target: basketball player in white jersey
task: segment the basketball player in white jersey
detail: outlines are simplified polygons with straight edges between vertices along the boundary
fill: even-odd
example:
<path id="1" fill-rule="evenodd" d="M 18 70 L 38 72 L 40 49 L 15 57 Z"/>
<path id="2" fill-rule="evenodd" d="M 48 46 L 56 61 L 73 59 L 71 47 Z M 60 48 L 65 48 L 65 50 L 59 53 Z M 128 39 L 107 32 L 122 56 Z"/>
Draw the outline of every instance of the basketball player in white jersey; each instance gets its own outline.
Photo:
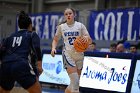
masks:
<path id="1" fill-rule="evenodd" d="M 56 51 L 56 47 L 58 42 L 61 36 L 62 37 L 63 37 L 64 44 L 62 53 L 63 57 L 64 66 L 66 69 L 70 79 L 70 85 L 65 89 L 65 93 L 79 93 L 79 79 L 81 74 L 82 66 L 83 68 L 84 53 L 82 52 L 77 52 L 74 48 L 73 43 L 76 38 L 76 37 L 83 36 L 88 40 L 89 44 L 92 42 L 92 41 L 88 32 L 86 28 L 82 23 L 75 21 L 75 10 L 71 8 L 66 8 L 64 12 L 64 16 L 66 20 L 66 22 L 59 25 L 55 34 L 52 44 L 52 49 L 51 54 L 54 58 Z"/>

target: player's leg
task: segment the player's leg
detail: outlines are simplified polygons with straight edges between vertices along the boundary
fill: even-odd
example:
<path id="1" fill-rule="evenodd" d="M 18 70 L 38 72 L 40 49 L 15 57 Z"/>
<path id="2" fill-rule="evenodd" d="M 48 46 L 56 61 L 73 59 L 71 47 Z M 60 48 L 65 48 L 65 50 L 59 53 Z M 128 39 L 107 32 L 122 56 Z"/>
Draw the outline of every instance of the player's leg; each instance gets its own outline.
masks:
<path id="1" fill-rule="evenodd" d="M 66 88 L 65 93 L 79 93 L 79 76 L 77 72 L 77 67 L 68 67 L 67 70 L 68 76 L 69 74 L 70 81 L 70 85 Z"/>
<path id="2" fill-rule="evenodd" d="M 0 93 L 2 92 L 2 89 L 0 85 Z"/>
<path id="3" fill-rule="evenodd" d="M 28 91 L 30 93 L 41 93 L 42 89 L 41 90 L 41 85 L 40 85 L 38 77 L 34 74 L 34 75 L 29 74 L 31 75 L 24 77 L 19 80 L 18 81 L 22 87 Z"/>
<path id="4" fill-rule="evenodd" d="M 33 85 L 26 90 L 30 93 L 41 93 L 42 90 L 40 84 L 38 80 L 37 80 Z"/>
<path id="5" fill-rule="evenodd" d="M 79 93 L 79 74 L 81 73 L 77 72 L 77 69 L 81 69 L 83 64 L 83 62 L 82 64 L 83 59 L 83 54 L 79 55 L 79 53 L 77 56 L 77 53 L 72 53 L 74 52 L 70 53 L 69 51 L 65 51 L 61 54 L 63 55 L 64 68 L 66 68 L 68 74 L 70 79 L 70 85 L 66 88 L 65 93 Z M 78 66 L 77 64 L 76 60 L 77 61 L 79 61 L 78 63 Z M 82 61 L 81 61 L 78 60 L 82 60 Z"/>
<path id="6" fill-rule="evenodd" d="M 72 93 L 68 87 L 65 89 L 65 93 Z"/>
<path id="7" fill-rule="evenodd" d="M 5 83 L 3 79 L 1 82 L 2 83 L 0 87 L 0 93 L 10 93 L 10 92 L 14 86 L 14 83 L 10 82 L 9 83 L 7 79 L 7 83 L 5 80 Z"/>
<path id="8" fill-rule="evenodd" d="M 25 89 L 30 93 L 41 93 L 42 89 L 41 91 L 41 86 L 37 77 L 31 66 L 26 60 L 21 60 L 25 62 L 20 62 L 20 64 L 18 64 L 17 70 L 19 71 L 15 73 L 19 76 L 16 78 L 16 80 L 24 89 Z"/>
<path id="9" fill-rule="evenodd" d="M 4 89 L 0 87 L 0 93 L 10 93 L 10 91 L 8 90 L 4 90 Z"/>
<path id="10" fill-rule="evenodd" d="M 7 77 L 6 79 L 5 76 L 3 77 L 3 75 L 1 76 L 1 81 L 0 82 L 1 82 L 1 86 L 0 86 L 0 93 L 10 93 L 10 92 L 14 86 L 14 81 L 12 81 L 13 80 Z M 7 80 L 6 80 L 7 79 Z"/>
<path id="11" fill-rule="evenodd" d="M 0 73 L 0 93 L 10 93 L 10 92 L 14 86 L 14 82 L 15 82 L 13 78 L 12 80 L 12 72 L 10 68 L 12 65 L 7 63 L 8 64 L 1 64 Z"/>
<path id="12" fill-rule="evenodd" d="M 77 70 L 79 77 L 80 78 L 81 73 L 83 66 L 83 61 L 84 59 L 81 60 L 76 62 Z"/>

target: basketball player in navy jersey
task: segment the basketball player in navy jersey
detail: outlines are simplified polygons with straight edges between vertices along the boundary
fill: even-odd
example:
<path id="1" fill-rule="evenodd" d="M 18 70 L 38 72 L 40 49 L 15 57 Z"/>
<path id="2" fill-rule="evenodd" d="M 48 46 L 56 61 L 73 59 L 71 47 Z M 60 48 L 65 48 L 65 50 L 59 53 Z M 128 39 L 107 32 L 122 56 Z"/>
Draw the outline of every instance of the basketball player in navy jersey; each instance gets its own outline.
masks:
<path id="1" fill-rule="evenodd" d="M 23 11 L 22 10 L 18 16 L 18 25 L 20 29 L 19 31 L 14 33 L 7 38 L 6 39 L 4 42 L 4 47 L 6 47 L 6 50 L 3 57 L 2 58 L 2 62 L 0 70 L 1 71 L 0 78 L 0 82 L 1 88 L 0 93 L 10 93 L 10 91 L 14 86 L 15 81 L 16 81 L 25 89 L 30 93 L 41 93 L 41 87 L 39 81 L 29 63 L 28 57 L 31 50 L 32 50 L 36 53 L 37 59 L 38 63 L 37 61 L 38 70 L 41 75 L 42 71 L 42 61 L 40 45 L 40 40 L 37 34 L 30 31 L 28 31 L 32 29 L 32 23 L 30 17 Z"/>

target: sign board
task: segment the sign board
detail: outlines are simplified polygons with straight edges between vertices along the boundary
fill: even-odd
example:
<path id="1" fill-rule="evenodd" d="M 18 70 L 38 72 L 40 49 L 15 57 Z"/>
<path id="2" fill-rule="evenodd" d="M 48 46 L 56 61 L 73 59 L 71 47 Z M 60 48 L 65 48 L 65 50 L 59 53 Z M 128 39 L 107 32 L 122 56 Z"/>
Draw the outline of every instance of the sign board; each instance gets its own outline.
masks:
<path id="1" fill-rule="evenodd" d="M 53 57 L 49 54 L 45 54 L 44 53 L 42 62 L 43 72 L 39 78 L 39 81 L 49 83 L 59 84 L 68 85 L 70 82 L 68 75 L 66 71 L 63 67 L 62 55 L 60 55 L 56 54 L 55 57 Z"/>
<path id="2" fill-rule="evenodd" d="M 125 92 L 126 90 L 128 80 L 130 69 L 131 63 L 131 59 L 126 59 L 110 58 L 93 57 L 86 56 L 84 60 L 84 63 L 82 73 L 80 79 L 80 87 L 84 87 L 88 88 L 99 89 L 103 90 L 112 91 Z"/>

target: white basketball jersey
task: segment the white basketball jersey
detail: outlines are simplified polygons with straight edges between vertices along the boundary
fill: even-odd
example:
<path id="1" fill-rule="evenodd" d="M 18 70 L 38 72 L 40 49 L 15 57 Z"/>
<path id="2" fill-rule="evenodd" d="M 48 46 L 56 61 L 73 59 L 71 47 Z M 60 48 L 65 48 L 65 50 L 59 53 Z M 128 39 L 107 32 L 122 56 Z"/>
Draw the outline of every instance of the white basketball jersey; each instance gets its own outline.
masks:
<path id="1" fill-rule="evenodd" d="M 70 51 L 68 50 L 73 51 L 75 51 L 73 44 L 75 39 L 76 39 L 76 37 L 85 35 L 89 35 L 87 29 L 86 28 L 82 23 L 75 21 L 75 23 L 71 25 L 67 25 L 67 23 L 62 24 L 60 25 L 60 29 L 57 29 L 57 31 L 55 35 L 60 38 L 62 35 L 64 42 L 64 49 Z"/>

